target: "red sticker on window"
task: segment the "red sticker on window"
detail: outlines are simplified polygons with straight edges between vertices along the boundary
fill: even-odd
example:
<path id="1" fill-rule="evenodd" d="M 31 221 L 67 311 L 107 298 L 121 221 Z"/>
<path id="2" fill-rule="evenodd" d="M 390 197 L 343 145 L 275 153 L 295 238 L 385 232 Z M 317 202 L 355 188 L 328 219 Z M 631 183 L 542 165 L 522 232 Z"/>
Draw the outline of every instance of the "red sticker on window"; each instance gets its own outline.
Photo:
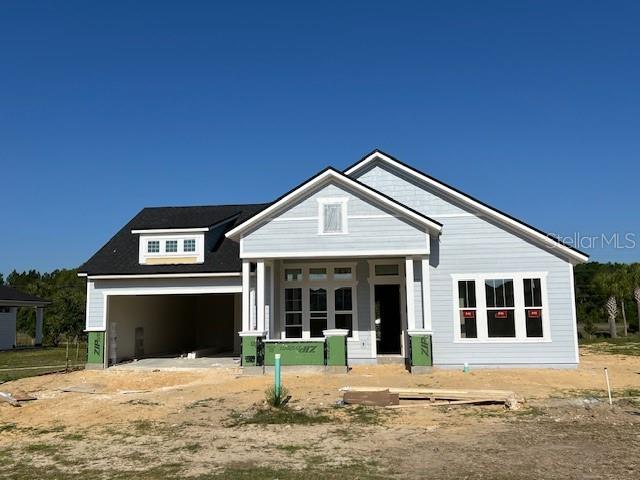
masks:
<path id="1" fill-rule="evenodd" d="M 541 310 L 534 309 L 536 310 L 528 310 L 527 315 L 528 313 L 528 318 L 540 318 L 541 316 Z"/>
<path id="2" fill-rule="evenodd" d="M 495 316 L 495 318 L 507 318 L 508 316 L 508 311 L 504 310 L 499 310 L 501 311 L 496 311 Z"/>
<path id="3" fill-rule="evenodd" d="M 463 313 L 463 318 L 475 318 L 475 311 L 471 310 L 464 310 Z"/>

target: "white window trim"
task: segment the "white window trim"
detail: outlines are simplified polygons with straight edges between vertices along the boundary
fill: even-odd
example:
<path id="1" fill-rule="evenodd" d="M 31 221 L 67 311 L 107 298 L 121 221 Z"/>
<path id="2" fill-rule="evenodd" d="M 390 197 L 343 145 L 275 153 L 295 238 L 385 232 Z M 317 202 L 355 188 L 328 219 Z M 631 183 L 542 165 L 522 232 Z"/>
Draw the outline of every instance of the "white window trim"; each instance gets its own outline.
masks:
<path id="1" fill-rule="evenodd" d="M 454 339 L 454 343 L 494 343 L 498 344 L 511 343 L 546 343 L 551 342 L 551 321 L 549 313 L 549 305 L 547 283 L 548 272 L 501 272 L 503 273 L 471 274 L 452 274 L 452 283 Z M 507 338 L 489 338 L 487 328 L 487 311 L 485 289 L 485 280 L 492 279 L 514 279 L 514 312 L 516 336 Z M 524 278 L 539 278 L 541 282 L 542 295 L 543 337 L 526 337 L 526 325 L 523 282 Z M 460 331 L 460 320 L 459 313 L 460 309 L 458 295 L 458 281 L 475 281 L 476 289 L 476 317 L 478 338 L 462 338 Z"/>
<path id="2" fill-rule="evenodd" d="M 196 257 L 196 263 L 204 263 L 204 234 L 199 234 L 170 235 L 140 235 L 139 242 L 139 264 L 145 264 L 147 259 L 152 258 Z M 160 245 L 159 252 L 148 252 L 148 243 L 152 241 L 159 241 Z M 195 251 L 184 251 L 184 240 L 195 240 Z M 177 241 L 177 252 L 166 252 L 166 241 Z"/>
<path id="3" fill-rule="evenodd" d="M 347 210 L 348 197 L 336 197 L 332 198 L 317 198 L 318 206 L 318 234 L 323 236 L 342 235 L 348 234 L 348 227 Z M 324 229 L 324 206 L 333 204 L 340 205 L 341 211 L 341 230 L 338 232 L 325 232 Z"/>
<path id="4" fill-rule="evenodd" d="M 303 318 L 302 339 L 311 339 L 310 332 L 310 299 L 309 288 L 324 288 L 327 292 L 327 329 L 335 329 L 335 290 L 344 287 L 352 287 L 352 336 L 346 338 L 350 343 L 359 341 L 358 332 L 357 291 L 357 281 L 356 262 L 352 263 L 324 263 L 302 264 L 284 264 L 281 270 L 283 277 L 281 281 L 280 304 L 280 314 L 281 339 L 286 339 L 285 324 L 284 318 L 285 314 L 285 288 L 302 288 Z M 335 267 L 350 267 L 352 271 L 352 280 L 334 279 L 334 271 Z M 309 280 L 309 272 L 310 268 L 327 268 L 327 278 L 323 280 Z M 284 279 L 284 273 L 286 269 L 302 269 L 302 280 L 296 280 L 288 281 Z"/>

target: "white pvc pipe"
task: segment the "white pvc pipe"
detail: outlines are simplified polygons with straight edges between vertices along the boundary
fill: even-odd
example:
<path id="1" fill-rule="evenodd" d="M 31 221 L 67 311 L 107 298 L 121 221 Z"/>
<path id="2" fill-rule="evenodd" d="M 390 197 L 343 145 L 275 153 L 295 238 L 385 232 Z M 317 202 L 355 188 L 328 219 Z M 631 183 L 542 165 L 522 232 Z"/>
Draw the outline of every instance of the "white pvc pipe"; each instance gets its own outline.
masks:
<path id="1" fill-rule="evenodd" d="M 608 370 L 605 366 L 604 370 L 606 381 L 608 394 L 609 404 L 612 405 L 612 399 L 610 383 L 608 374 Z"/>

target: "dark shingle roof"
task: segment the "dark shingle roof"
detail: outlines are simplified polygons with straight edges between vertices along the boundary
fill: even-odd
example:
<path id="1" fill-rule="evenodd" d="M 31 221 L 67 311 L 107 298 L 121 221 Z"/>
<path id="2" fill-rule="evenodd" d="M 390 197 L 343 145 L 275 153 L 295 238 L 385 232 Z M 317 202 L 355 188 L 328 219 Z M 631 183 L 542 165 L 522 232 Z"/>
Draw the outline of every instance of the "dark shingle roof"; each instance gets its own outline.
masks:
<path id="1" fill-rule="evenodd" d="M 143 209 L 85 263 L 79 267 L 79 272 L 91 275 L 119 275 L 138 274 L 239 272 L 241 268 L 238 243 L 223 236 L 225 232 L 265 208 L 269 204 L 249 204 L 243 205 L 200 206 L 188 207 L 156 207 Z M 227 227 L 217 233 L 220 237 L 211 250 L 206 248 L 204 263 L 200 264 L 165 265 L 140 265 L 139 260 L 139 234 L 131 234 L 131 230 L 209 227 L 231 218 Z"/>
<path id="2" fill-rule="evenodd" d="M 0 302 L 9 303 L 14 301 L 18 303 L 37 303 L 46 304 L 50 303 L 49 301 L 33 295 L 22 292 L 14 288 L 8 286 L 0 285 Z"/>

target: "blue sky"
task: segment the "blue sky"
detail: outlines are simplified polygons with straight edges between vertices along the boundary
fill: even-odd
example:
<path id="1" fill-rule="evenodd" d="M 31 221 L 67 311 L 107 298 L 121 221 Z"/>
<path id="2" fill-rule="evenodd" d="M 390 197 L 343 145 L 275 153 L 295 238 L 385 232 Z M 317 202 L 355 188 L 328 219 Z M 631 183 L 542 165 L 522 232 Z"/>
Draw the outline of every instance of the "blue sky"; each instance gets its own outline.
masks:
<path id="1" fill-rule="evenodd" d="M 43 270 L 80 265 L 143 206 L 267 202 L 329 164 L 343 168 L 377 147 L 489 203 L 547 231 L 568 236 L 635 235 L 636 248 L 585 248 L 596 261 L 640 261 L 640 226 L 638 208 L 640 133 L 640 4 L 636 2 L 328 2 L 40 2 L 4 0 L 0 5 L 0 159 L 3 201 L 0 235 L 0 272 L 34 268 Z"/>

